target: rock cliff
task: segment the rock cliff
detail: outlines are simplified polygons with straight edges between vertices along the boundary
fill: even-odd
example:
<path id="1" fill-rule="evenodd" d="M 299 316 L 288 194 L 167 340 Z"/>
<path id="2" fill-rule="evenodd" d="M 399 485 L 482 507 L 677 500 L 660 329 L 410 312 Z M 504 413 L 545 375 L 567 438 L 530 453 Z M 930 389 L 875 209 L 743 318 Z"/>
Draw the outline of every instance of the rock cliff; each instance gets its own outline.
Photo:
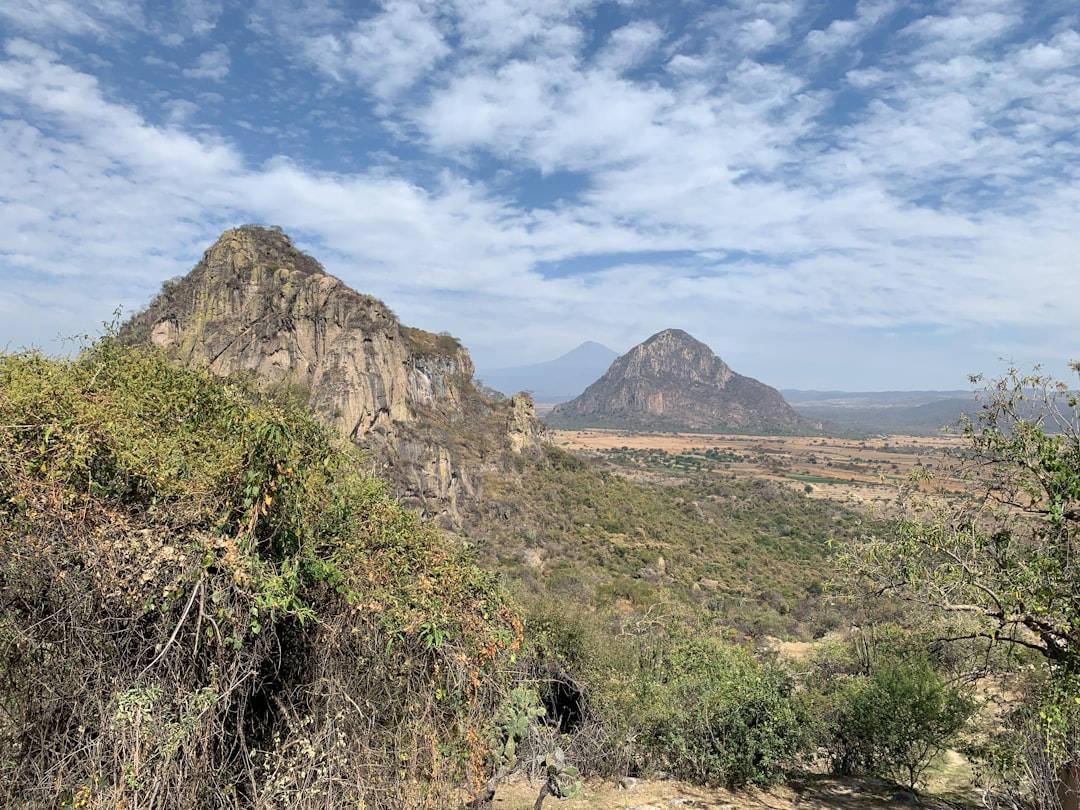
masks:
<path id="1" fill-rule="evenodd" d="M 463 524 L 482 496 L 484 471 L 508 464 L 510 456 L 537 448 L 545 437 L 527 396 L 503 402 L 483 395 L 473 383 L 473 364 L 468 353 L 455 338 L 403 326 L 380 300 L 358 293 L 327 273 L 316 260 L 295 248 L 288 236 L 275 229 L 246 226 L 225 232 L 189 274 L 166 285 L 149 307 L 122 327 L 121 338 L 158 345 L 180 364 L 206 364 L 217 374 L 251 373 L 264 383 L 290 385 L 307 397 L 309 407 L 322 421 L 373 452 L 375 464 L 405 502 L 451 527 Z"/>
<path id="2" fill-rule="evenodd" d="M 603 427 L 647 430 L 654 429 L 712 432 L 765 433 L 789 433 L 810 431 L 814 426 L 800 418 L 775 389 L 753 379 L 736 373 L 707 346 L 681 330 L 673 329 L 658 333 L 615 360 L 606 373 L 575 399 L 555 407 L 546 420 L 553 427 Z"/>

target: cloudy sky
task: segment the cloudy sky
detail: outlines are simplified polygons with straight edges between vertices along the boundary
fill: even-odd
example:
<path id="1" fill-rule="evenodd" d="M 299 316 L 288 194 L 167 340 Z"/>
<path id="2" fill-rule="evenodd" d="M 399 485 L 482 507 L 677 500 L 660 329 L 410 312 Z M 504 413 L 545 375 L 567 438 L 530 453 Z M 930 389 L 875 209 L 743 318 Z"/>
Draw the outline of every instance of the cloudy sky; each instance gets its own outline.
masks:
<path id="1" fill-rule="evenodd" d="M 224 228 L 248 222 L 279 226 L 347 284 L 383 299 L 407 325 L 455 334 L 471 349 L 478 371 L 549 360 L 590 339 L 622 352 L 664 328 L 682 328 L 708 344 L 736 370 L 778 387 L 861 390 L 967 387 L 968 372 L 1002 372 L 1002 358 L 1064 374 L 1066 361 L 1080 358 L 1080 12 L 1076 0 L 686 0 L 595 2 L 591 0 L 301 0 L 2 0 L 0 18 L 0 347 L 64 351 L 60 337 L 96 331 L 119 305 L 128 313 L 148 303 L 163 281 L 188 271 Z"/>

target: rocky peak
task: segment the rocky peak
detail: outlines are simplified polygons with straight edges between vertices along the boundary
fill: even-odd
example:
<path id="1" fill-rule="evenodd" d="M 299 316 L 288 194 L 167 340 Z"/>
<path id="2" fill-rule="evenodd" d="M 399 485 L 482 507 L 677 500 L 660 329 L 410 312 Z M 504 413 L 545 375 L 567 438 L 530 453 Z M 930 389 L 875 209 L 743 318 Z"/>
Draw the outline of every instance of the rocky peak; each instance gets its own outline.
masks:
<path id="1" fill-rule="evenodd" d="M 659 380 L 669 379 L 676 384 L 688 383 L 723 388 L 733 376 L 733 370 L 706 345 L 680 329 L 668 329 L 654 335 L 614 361 L 610 371 L 628 378 L 635 378 Z"/>
<path id="2" fill-rule="evenodd" d="M 706 345 L 682 330 L 670 329 L 654 335 L 615 360 L 607 372 L 576 399 L 555 407 L 546 420 L 554 427 L 601 427 L 643 429 L 667 429 L 709 432 L 741 432 L 786 433 L 809 429 L 776 390 L 753 379 L 736 373 Z"/>
<path id="3" fill-rule="evenodd" d="M 481 466 L 501 453 L 520 452 L 543 441 L 543 426 L 520 405 L 489 399 L 474 386 L 472 358 L 455 338 L 401 325 L 394 314 L 379 299 L 358 293 L 326 272 L 316 260 L 295 248 L 288 236 L 276 229 L 246 226 L 224 232 L 188 275 L 167 284 L 149 307 L 126 324 L 121 333 L 124 340 L 152 342 L 182 364 L 205 364 L 217 374 L 250 373 L 263 382 L 290 384 L 307 394 L 310 407 L 319 418 L 377 454 L 384 473 L 407 503 L 458 526 L 482 492 Z M 461 432 L 487 437 L 484 442 L 455 440 Z M 485 448 L 488 458 L 479 459 L 478 445 Z"/>

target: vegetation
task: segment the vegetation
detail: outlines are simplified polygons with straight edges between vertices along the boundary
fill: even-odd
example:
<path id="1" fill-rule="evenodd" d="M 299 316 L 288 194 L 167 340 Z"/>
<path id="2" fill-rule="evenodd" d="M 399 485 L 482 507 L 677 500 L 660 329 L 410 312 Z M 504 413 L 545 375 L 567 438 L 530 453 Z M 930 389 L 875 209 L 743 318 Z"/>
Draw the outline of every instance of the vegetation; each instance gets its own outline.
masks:
<path id="1" fill-rule="evenodd" d="M 463 350 L 459 339 L 446 332 L 441 332 L 436 335 L 417 328 L 401 326 L 401 333 L 410 346 L 412 351 L 417 354 L 446 358 L 451 358 Z"/>
<path id="2" fill-rule="evenodd" d="M 927 659 L 922 657 L 912 661 L 892 662 L 877 668 L 869 675 L 855 675 L 842 679 L 830 695 L 831 711 L 826 712 L 824 727 L 826 753 L 834 772 L 844 775 L 861 774 L 886 777 L 913 789 L 921 782 L 926 772 L 957 738 L 974 714 L 976 703 L 960 687 L 948 685 Z"/>
<path id="3" fill-rule="evenodd" d="M 730 468 L 732 463 L 737 463 L 747 460 L 742 455 L 714 448 L 704 449 L 693 448 L 690 452 L 672 454 L 658 448 L 640 449 L 632 449 L 625 447 L 600 450 L 600 455 L 617 464 L 627 467 L 650 470 L 667 470 L 685 472 L 711 472 Z"/>
<path id="4" fill-rule="evenodd" d="M 574 791 L 579 775 L 668 774 L 708 786 L 768 786 L 821 751 L 835 773 L 879 775 L 910 787 L 923 786 L 939 755 L 965 733 L 977 707 L 963 674 L 1011 668 L 1025 675 L 1008 736 L 991 729 L 974 744 L 1002 799 L 1047 808 L 1059 800 L 1080 731 L 1076 542 L 1080 511 L 1080 434 L 1077 401 L 1062 384 L 1017 372 L 989 386 L 980 419 L 962 424 L 967 449 L 954 460 L 980 497 L 916 501 L 892 528 L 781 484 L 733 477 L 739 455 L 710 450 L 673 455 L 614 450 L 605 468 L 552 447 L 508 461 L 503 475 L 485 479 L 485 512 L 456 545 L 390 499 L 357 450 L 310 419 L 302 393 L 173 367 L 153 351 L 126 346 L 108 334 L 71 359 L 49 359 L 32 352 L 0 356 L 0 801 L 9 807 L 488 807 L 501 779 L 523 769 L 542 783 L 537 802 Z M 826 584 L 836 550 L 877 597 L 841 608 L 863 627 L 848 644 L 820 644 L 817 659 L 795 674 L 764 648 L 765 637 L 818 638 L 842 623 Z M 471 546 L 489 569 L 502 571 L 516 601 L 468 555 Z M 927 605 L 948 619 L 920 634 Z M 465 441 L 475 427 L 446 425 L 448 440 Z M 627 479 L 660 471 L 664 485 Z M 485 415 L 480 393 L 468 412 Z"/>
<path id="5" fill-rule="evenodd" d="M 790 674 L 776 660 L 755 656 L 752 646 L 706 630 L 689 614 L 647 617 L 612 632 L 608 619 L 549 603 L 533 612 L 527 635 L 536 681 L 542 685 L 541 698 L 552 716 L 562 718 L 570 754 L 591 775 L 646 775 L 664 773 L 697 783 L 735 787 L 772 785 L 797 763 L 811 741 L 809 715 Z"/>
<path id="6" fill-rule="evenodd" d="M 855 538 L 866 519 L 863 515 L 772 482 L 738 479 L 714 472 L 690 473 L 662 486 L 631 481 L 615 471 L 602 469 L 550 445 L 539 458 L 521 458 L 517 473 L 486 483 L 486 510 L 483 521 L 468 534 L 486 565 L 502 571 L 518 599 L 528 606 L 554 595 L 594 610 L 613 612 L 613 622 L 630 623 L 647 614 L 670 615 L 689 608 L 713 633 L 732 628 L 755 639 L 770 635 L 810 638 L 833 627 L 839 616 L 823 595 L 823 582 L 832 566 L 831 547 Z"/>
<path id="7" fill-rule="evenodd" d="M 441 807 L 488 779 L 493 763 L 486 730 L 506 684 L 506 663 L 520 643 L 520 623 L 495 582 L 387 497 L 380 483 L 363 475 L 361 459 L 295 406 L 201 371 L 173 369 L 158 356 L 105 337 L 71 360 L 53 360 L 31 353 L 0 356 L 0 803 L 7 807 Z"/>
<path id="8" fill-rule="evenodd" d="M 765 787 L 778 781 L 808 748 L 808 717 L 794 697 L 794 680 L 776 664 L 766 665 L 753 658 L 745 649 L 706 639 L 677 644 L 662 664 L 659 679 L 641 683 L 644 712 L 643 748 L 656 757 L 663 770 L 693 782 L 737 788 L 751 784 Z"/>
<path id="9" fill-rule="evenodd" d="M 1076 552 L 1080 538 L 1080 403 L 1068 385 L 1036 370 L 1026 374 L 1012 367 L 1003 378 L 985 383 L 978 417 L 960 424 L 967 448 L 955 459 L 956 471 L 965 477 L 975 497 L 963 500 L 943 497 L 911 503 L 895 534 L 867 536 L 851 556 L 852 568 L 880 591 L 959 618 L 952 640 L 981 642 L 988 647 L 1005 645 L 1028 652 L 1042 662 L 1038 686 L 1029 693 L 1030 703 L 1016 714 L 1017 729 L 1031 739 L 1015 741 L 1004 757 L 997 748 L 997 764 L 1012 762 L 1011 775 L 1002 770 L 1004 788 L 1038 804 L 1050 797 L 1056 802 L 1059 790 L 1080 790 L 1080 755 L 1074 742 L 1080 737 L 1077 704 L 1080 699 L 1080 560 Z M 1028 777 L 1019 783 L 1014 779 L 1019 754 Z"/>

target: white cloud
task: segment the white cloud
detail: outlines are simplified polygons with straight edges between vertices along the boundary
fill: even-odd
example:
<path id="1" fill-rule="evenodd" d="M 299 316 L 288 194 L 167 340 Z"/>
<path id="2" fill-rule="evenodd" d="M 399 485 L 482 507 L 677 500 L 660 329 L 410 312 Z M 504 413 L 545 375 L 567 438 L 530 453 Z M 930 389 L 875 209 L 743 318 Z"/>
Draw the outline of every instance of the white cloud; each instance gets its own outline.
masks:
<path id="1" fill-rule="evenodd" d="M 769 20 L 758 18 L 747 22 L 742 25 L 737 40 L 740 46 L 748 53 L 759 51 L 775 43 L 782 37 L 782 33 Z"/>
<path id="2" fill-rule="evenodd" d="M 860 31 L 858 24 L 853 20 L 834 20 L 826 29 L 818 29 L 810 31 L 806 38 L 807 46 L 813 51 L 819 53 L 831 53 L 853 42 Z"/>
<path id="3" fill-rule="evenodd" d="M 198 112 L 199 108 L 195 103 L 185 99 L 170 99 L 162 104 L 167 113 L 170 123 L 174 125 L 180 125 L 191 119 Z"/>
<path id="4" fill-rule="evenodd" d="M 912 35 L 921 41 L 925 55 L 942 57 L 970 51 L 992 42 L 1020 24 L 1022 18 L 1016 13 L 1006 13 L 992 10 L 976 9 L 969 15 L 956 8 L 950 16 L 927 16 L 909 25 L 901 34 Z"/>
<path id="5" fill-rule="evenodd" d="M 652 21 L 637 21 L 618 28 L 611 33 L 605 46 L 595 60 L 600 68 L 619 72 L 638 66 L 662 41 L 663 33 L 659 25 Z"/>
<path id="6" fill-rule="evenodd" d="M 177 4 L 177 14 L 196 37 L 203 37 L 209 35 L 216 27 L 224 9 L 222 0 L 180 0 Z"/>
<path id="7" fill-rule="evenodd" d="M 193 67 L 185 69 L 181 72 L 186 78 L 203 79 L 208 79 L 219 82 L 223 81 L 229 75 L 231 59 L 227 46 L 221 44 L 200 54 Z"/>
<path id="8" fill-rule="evenodd" d="M 0 17 L 5 18 L 19 30 L 30 32 L 54 33 L 65 35 L 90 35 L 104 38 L 112 35 L 114 27 L 138 26 L 142 21 L 142 5 L 136 0 L 5 0 L 0 6 Z"/>
<path id="9" fill-rule="evenodd" d="M 376 16 L 357 22 L 350 31 L 342 35 L 326 34 L 311 43 L 308 55 L 326 71 L 335 75 L 347 74 L 356 77 L 381 98 L 389 98 L 408 88 L 450 51 L 435 21 L 436 8 L 432 5 L 404 0 L 388 0 Z"/>
<path id="10" fill-rule="evenodd" d="M 596 4 L 596 0 L 458 0 L 454 4 L 456 15 L 455 30 L 460 39 L 463 52 L 477 55 L 481 60 L 499 60 L 513 56 L 520 58 L 558 58 L 577 53 L 584 39 L 578 16 Z"/>
<path id="11" fill-rule="evenodd" d="M 346 3 L 260 0 L 245 32 L 228 40 L 237 61 L 269 52 L 266 94 L 251 108 L 229 80 L 214 86 L 236 122 L 231 140 L 207 128 L 214 117 L 168 86 L 148 101 L 110 73 L 108 56 L 83 55 L 55 37 L 98 36 L 112 10 L 56 2 L 51 16 L 26 3 L 0 9 L 28 38 L 9 42 L 0 69 L 0 185 L 1 320 L 45 341 L 56 333 L 54 318 L 75 322 L 81 307 L 103 321 L 116 303 L 144 303 L 162 279 L 186 271 L 223 227 L 245 221 L 277 223 L 351 285 L 384 298 L 407 323 L 457 333 L 491 366 L 550 358 L 554 340 L 598 339 L 621 350 L 666 326 L 684 327 L 725 354 L 766 363 L 776 334 L 802 351 L 813 340 L 840 352 L 845 338 L 897 362 L 909 337 L 912 355 L 931 363 L 935 337 L 954 333 L 996 355 L 1022 329 L 1055 334 L 1060 353 L 1075 329 L 1077 235 L 1080 224 L 1080 158 L 1075 123 L 1080 112 L 1080 36 L 1069 21 L 1032 33 L 1022 7 L 1006 2 L 939 3 L 933 15 L 880 36 L 901 15 L 893 2 L 859 2 L 850 17 L 810 27 L 821 7 L 792 2 L 733 2 L 679 25 L 627 3 L 613 32 L 592 36 L 597 4 L 508 0 L 444 3 L 392 0 L 359 17 Z M 188 78 L 231 79 L 219 3 L 192 0 L 169 11 L 180 35 L 207 38 Z M 555 188 L 548 196 L 530 197 L 536 174 Z M 322 151 L 292 151 L 292 136 L 317 142 Z M 171 29 L 158 20 L 144 27 L 160 43 Z M 258 160 L 242 126 L 262 139 Z M 162 110 L 169 125 L 155 125 L 146 117 Z"/>
<path id="12" fill-rule="evenodd" d="M 869 33 L 884 22 L 896 10 L 897 4 L 895 0 L 860 0 L 855 9 L 855 17 L 832 20 L 825 28 L 812 30 L 807 33 L 804 42 L 809 51 L 819 57 L 830 57 L 854 47 Z"/>

